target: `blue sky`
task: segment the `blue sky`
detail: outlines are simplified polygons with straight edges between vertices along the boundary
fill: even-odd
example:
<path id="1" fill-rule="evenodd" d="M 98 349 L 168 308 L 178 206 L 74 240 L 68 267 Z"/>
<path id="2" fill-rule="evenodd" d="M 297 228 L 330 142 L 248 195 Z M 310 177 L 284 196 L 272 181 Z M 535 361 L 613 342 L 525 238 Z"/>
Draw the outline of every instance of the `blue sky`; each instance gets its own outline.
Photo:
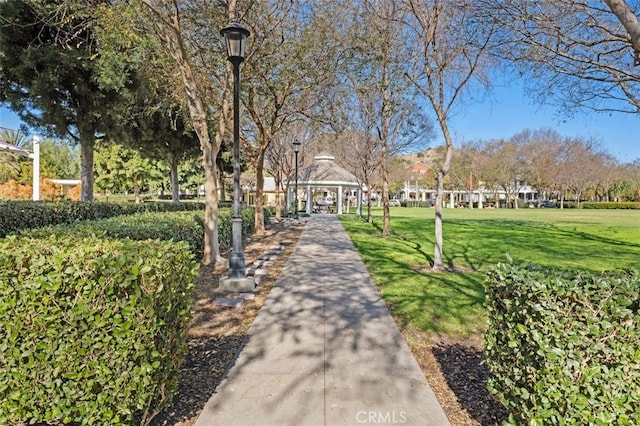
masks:
<path id="1" fill-rule="evenodd" d="M 451 123 L 451 132 L 456 140 L 484 140 L 508 138 L 526 129 L 535 130 L 547 128 L 555 130 L 562 136 L 592 138 L 598 142 L 603 150 L 611 154 L 624 164 L 640 158 L 640 114 L 630 114 L 616 113 L 608 114 L 592 112 L 575 112 L 572 117 L 560 116 L 556 107 L 538 105 L 525 95 L 522 85 L 516 85 L 496 87 L 483 103 L 468 104 L 459 108 Z"/>
<path id="2" fill-rule="evenodd" d="M 561 136 L 592 138 L 598 141 L 602 148 L 624 163 L 640 159 L 640 114 L 606 114 L 590 112 L 577 112 L 570 118 L 558 116 L 556 107 L 538 106 L 525 96 L 522 85 L 516 85 L 496 87 L 483 103 L 466 104 L 458 109 L 450 124 L 455 141 L 466 140 L 484 140 L 508 138 L 526 129 L 536 130 L 546 128 L 555 129 Z M 20 121 L 14 113 L 4 108 L 0 108 L 0 127 L 16 129 L 20 126 Z M 436 145 L 443 143 L 440 136 L 431 144 Z"/>

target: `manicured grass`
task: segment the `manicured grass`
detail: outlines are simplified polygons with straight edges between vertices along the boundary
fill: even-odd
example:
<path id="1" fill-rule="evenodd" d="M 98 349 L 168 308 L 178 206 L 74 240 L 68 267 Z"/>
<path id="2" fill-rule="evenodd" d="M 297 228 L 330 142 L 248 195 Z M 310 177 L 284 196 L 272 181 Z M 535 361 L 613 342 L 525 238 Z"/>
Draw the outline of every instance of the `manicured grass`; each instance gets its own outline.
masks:
<path id="1" fill-rule="evenodd" d="M 443 213 L 444 259 L 451 266 L 469 268 L 469 273 L 433 273 L 429 271 L 434 249 L 434 209 L 391 208 L 393 237 L 381 238 L 382 216 L 374 216 L 373 226 L 353 216 L 341 216 L 342 222 L 380 289 L 385 301 L 391 304 L 399 319 L 422 330 L 463 336 L 481 334 L 486 326 L 484 303 L 484 273 L 507 256 L 532 263 L 598 271 L 611 269 L 632 268 L 640 269 L 640 211 L 631 210 L 507 209 L 483 210 L 445 209 Z"/>

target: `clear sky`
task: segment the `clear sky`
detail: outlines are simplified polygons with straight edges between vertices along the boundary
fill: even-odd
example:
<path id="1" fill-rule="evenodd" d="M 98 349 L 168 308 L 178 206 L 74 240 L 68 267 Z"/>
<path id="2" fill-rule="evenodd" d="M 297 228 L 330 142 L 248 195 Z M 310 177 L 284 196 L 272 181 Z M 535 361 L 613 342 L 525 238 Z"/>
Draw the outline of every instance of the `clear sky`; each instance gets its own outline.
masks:
<path id="1" fill-rule="evenodd" d="M 594 138 L 603 150 L 611 154 L 624 164 L 640 158 L 640 114 L 577 112 L 571 117 L 559 115 L 557 107 L 537 105 L 525 95 L 523 87 L 517 84 L 510 86 L 495 87 L 482 103 L 469 104 L 457 111 L 451 123 L 451 132 L 457 140 L 484 140 L 508 138 L 526 129 L 535 130 L 549 128 L 566 137 L 575 137 Z M 436 143 L 442 143 L 441 137 Z"/>
<path id="2" fill-rule="evenodd" d="M 640 159 L 640 114 L 606 114 L 590 112 L 578 112 L 569 118 L 558 115 L 556 107 L 534 105 L 532 100 L 526 97 L 520 84 L 509 86 L 495 87 L 490 95 L 482 103 L 468 104 L 458 110 L 451 123 L 451 130 L 455 140 L 484 140 L 508 138 L 526 129 L 536 130 L 546 128 L 555 129 L 561 136 L 592 138 L 596 139 L 602 148 L 624 163 Z M 14 113 L 4 108 L 0 108 L 0 127 L 16 129 L 20 126 L 20 121 Z M 432 143 L 437 146 L 443 142 L 441 136 Z"/>

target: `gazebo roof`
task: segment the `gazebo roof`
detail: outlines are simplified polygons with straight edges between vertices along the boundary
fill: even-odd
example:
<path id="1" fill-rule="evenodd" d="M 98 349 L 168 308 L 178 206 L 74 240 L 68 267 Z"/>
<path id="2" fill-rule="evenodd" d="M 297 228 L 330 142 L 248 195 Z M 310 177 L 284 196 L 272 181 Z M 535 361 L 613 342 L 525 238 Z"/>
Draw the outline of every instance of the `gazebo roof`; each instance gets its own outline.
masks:
<path id="1" fill-rule="evenodd" d="M 330 186 L 334 185 L 347 186 L 360 186 L 355 176 L 334 162 L 335 157 L 327 154 L 321 154 L 314 157 L 314 162 L 308 166 L 300 170 L 299 177 L 299 184 L 310 185 L 323 185 Z"/>

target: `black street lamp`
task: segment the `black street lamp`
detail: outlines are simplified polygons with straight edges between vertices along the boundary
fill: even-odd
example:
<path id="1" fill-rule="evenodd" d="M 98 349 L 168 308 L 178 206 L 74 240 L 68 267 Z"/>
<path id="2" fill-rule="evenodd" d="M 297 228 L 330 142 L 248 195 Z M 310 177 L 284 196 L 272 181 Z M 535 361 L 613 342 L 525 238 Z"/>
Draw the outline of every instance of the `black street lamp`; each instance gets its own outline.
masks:
<path id="1" fill-rule="evenodd" d="M 294 219 L 299 220 L 298 205 L 298 156 L 299 150 L 301 143 L 297 140 L 293 142 L 293 146 L 295 157 L 295 183 L 294 206 Z"/>
<path id="2" fill-rule="evenodd" d="M 240 159 L 239 136 L 240 131 L 239 114 L 240 81 L 239 66 L 243 62 L 246 48 L 246 41 L 251 33 L 238 22 L 231 22 L 219 32 L 225 37 L 229 62 L 233 65 L 233 113 L 234 118 L 233 151 L 233 169 L 234 173 L 233 184 L 232 250 L 229 260 L 229 266 L 228 279 L 221 281 L 220 285 L 223 290 L 241 292 L 254 291 L 255 285 L 254 279 L 246 276 L 245 261 L 242 249 L 242 224 L 240 194 L 240 176 L 241 170 Z"/>

